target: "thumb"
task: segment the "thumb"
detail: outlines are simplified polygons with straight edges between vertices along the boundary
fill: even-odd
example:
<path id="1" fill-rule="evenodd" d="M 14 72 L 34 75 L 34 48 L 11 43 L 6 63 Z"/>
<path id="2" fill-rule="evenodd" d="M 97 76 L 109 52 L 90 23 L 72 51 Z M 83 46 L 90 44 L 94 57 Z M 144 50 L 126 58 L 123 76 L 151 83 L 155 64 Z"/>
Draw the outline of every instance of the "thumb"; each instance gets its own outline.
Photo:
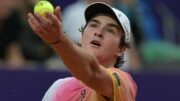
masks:
<path id="1" fill-rule="evenodd" d="M 62 18 L 60 5 L 59 7 L 58 5 L 55 9 L 55 15 L 62 23 Z"/>

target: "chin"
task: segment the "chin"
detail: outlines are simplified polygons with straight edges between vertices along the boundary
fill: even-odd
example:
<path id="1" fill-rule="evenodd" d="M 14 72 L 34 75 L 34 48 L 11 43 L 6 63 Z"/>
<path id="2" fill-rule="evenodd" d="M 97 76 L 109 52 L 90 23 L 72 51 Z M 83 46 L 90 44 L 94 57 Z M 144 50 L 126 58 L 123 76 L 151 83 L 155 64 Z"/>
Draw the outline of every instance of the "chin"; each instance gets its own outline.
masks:
<path id="1" fill-rule="evenodd" d="M 102 58 L 102 56 L 101 52 L 96 51 L 92 51 L 93 55 L 97 58 Z"/>

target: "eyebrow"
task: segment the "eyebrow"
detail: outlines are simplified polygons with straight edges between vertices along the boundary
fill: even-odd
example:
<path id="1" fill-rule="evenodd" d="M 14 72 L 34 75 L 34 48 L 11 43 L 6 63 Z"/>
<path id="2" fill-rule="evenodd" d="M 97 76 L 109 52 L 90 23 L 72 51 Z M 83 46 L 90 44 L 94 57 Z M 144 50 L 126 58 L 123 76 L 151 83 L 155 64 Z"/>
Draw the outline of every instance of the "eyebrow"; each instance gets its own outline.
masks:
<path id="1" fill-rule="evenodd" d="M 111 24 L 107 24 L 109 25 L 107 26 L 114 27 L 119 30 L 121 29 L 118 25 L 110 23 Z"/>
<path id="2" fill-rule="evenodd" d="M 109 23 L 108 26 L 113 27 L 114 27 L 119 30 L 121 29 L 118 25 L 111 23 Z M 94 22 L 98 24 L 100 24 L 100 21 L 96 20 L 97 19 L 93 19 L 91 20 L 90 21 L 90 22 Z"/>
<path id="3" fill-rule="evenodd" d="M 101 22 L 95 19 L 93 19 L 88 22 L 94 22 L 99 24 Z"/>

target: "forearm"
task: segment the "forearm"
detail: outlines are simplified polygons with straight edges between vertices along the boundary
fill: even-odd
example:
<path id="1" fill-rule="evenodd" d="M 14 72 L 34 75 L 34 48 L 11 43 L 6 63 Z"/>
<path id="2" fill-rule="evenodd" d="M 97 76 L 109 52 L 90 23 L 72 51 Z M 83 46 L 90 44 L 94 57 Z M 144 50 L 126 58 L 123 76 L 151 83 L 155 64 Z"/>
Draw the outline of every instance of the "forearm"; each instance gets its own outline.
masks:
<path id="1" fill-rule="evenodd" d="M 64 35 L 61 39 L 61 41 L 57 44 L 53 45 L 52 47 L 55 51 L 62 59 L 64 63 L 73 75 L 79 79 L 86 82 L 85 80 L 88 80 L 89 77 L 90 79 L 92 75 L 97 71 L 98 71 L 98 63 L 95 57 L 90 53 L 84 50 L 80 47 L 74 43 L 70 40 Z"/>

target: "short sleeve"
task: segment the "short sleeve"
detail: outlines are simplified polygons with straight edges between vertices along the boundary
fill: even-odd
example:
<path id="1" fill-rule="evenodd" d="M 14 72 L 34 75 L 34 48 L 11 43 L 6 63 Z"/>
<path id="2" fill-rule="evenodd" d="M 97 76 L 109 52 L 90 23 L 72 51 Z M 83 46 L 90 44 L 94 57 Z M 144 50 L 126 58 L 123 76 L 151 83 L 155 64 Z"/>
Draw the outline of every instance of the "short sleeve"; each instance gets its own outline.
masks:
<path id="1" fill-rule="evenodd" d="M 66 84 L 66 80 L 67 81 L 71 78 L 67 78 L 63 79 L 60 79 L 55 81 L 49 89 L 48 89 L 43 98 L 42 101 L 53 101 L 53 96 L 55 95 L 56 91 L 60 86 L 61 88 L 61 84 L 62 86 L 65 82 Z"/>

